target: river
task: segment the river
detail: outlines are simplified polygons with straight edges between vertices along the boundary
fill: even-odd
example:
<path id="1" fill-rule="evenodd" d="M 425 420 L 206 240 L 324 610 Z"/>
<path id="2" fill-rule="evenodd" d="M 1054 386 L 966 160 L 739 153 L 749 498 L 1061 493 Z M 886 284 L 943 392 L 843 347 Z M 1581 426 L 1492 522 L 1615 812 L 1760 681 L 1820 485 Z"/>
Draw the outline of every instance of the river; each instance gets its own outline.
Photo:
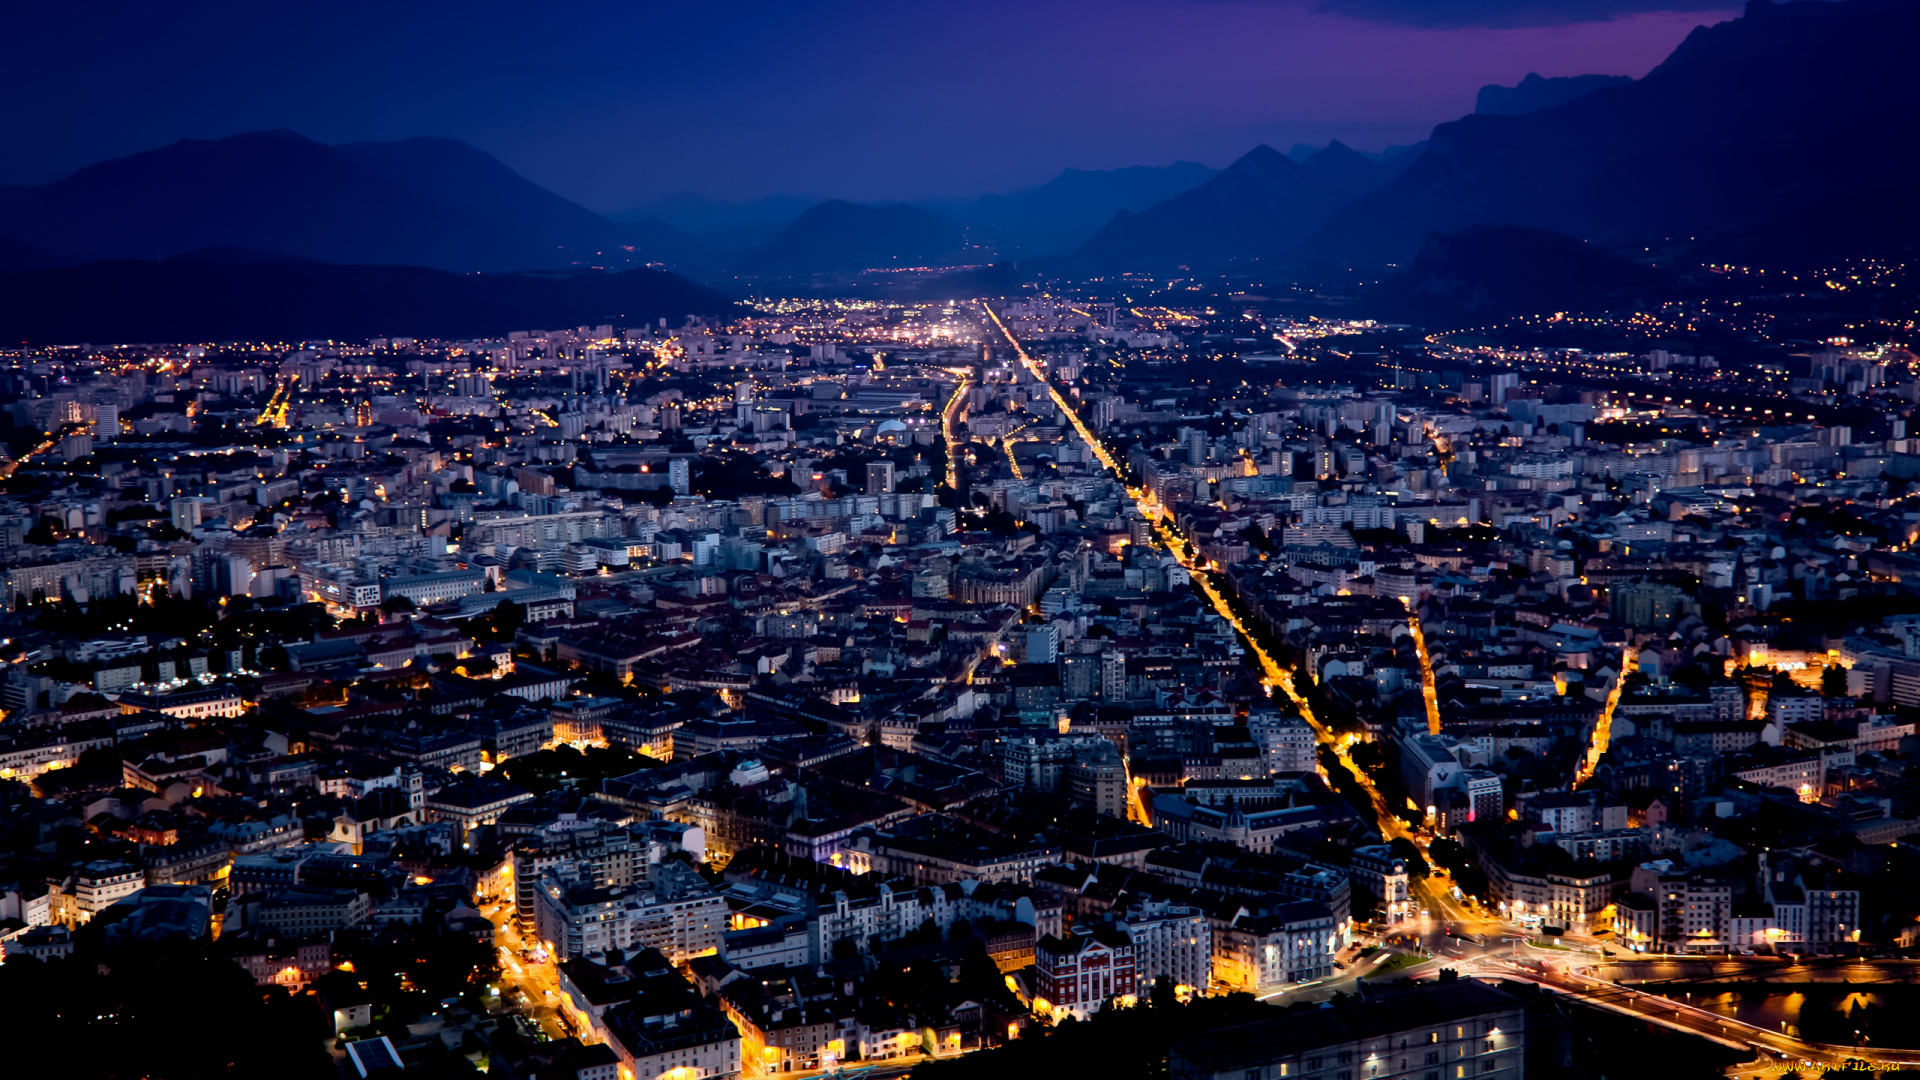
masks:
<path id="1" fill-rule="evenodd" d="M 1805 988 L 1784 992 L 1754 989 L 1719 991 L 1670 992 L 1665 996 L 1759 1027 L 1817 1042 L 1879 1046 L 1889 1048 L 1920 1049 L 1920 1027 L 1910 1021 L 1916 998 L 1914 987 L 1880 987 L 1870 991 L 1846 986 L 1809 985 Z"/>

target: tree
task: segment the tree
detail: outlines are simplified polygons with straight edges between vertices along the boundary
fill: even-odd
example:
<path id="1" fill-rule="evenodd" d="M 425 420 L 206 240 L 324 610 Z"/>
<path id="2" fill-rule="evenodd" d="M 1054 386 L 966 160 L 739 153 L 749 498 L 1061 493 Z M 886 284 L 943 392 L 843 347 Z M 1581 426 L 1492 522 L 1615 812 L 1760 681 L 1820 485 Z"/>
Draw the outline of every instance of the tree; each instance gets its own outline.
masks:
<path id="1" fill-rule="evenodd" d="M 1823 695 L 1834 698 L 1845 697 L 1848 692 L 1848 669 L 1836 664 L 1827 667 L 1823 670 L 1821 683 Z"/>
<path id="2" fill-rule="evenodd" d="M 1394 838 L 1389 844 L 1394 855 L 1402 859 L 1406 865 L 1410 877 L 1425 877 L 1428 871 L 1428 865 L 1425 858 L 1413 841 L 1403 836 Z"/>
<path id="3" fill-rule="evenodd" d="M 1175 983 L 1170 975 L 1162 974 L 1156 978 L 1149 992 L 1149 1002 L 1156 1009 L 1170 1008 L 1176 1006 L 1178 1002 Z"/>
<path id="4" fill-rule="evenodd" d="M 385 598 L 380 605 L 381 609 L 388 614 L 417 611 L 417 604 L 410 598 L 403 595 L 395 595 Z"/>
<path id="5" fill-rule="evenodd" d="M 496 635 L 503 639 L 512 638 L 519 628 L 526 623 L 527 610 L 525 606 L 512 600 L 503 600 L 494 609 L 492 623 Z"/>

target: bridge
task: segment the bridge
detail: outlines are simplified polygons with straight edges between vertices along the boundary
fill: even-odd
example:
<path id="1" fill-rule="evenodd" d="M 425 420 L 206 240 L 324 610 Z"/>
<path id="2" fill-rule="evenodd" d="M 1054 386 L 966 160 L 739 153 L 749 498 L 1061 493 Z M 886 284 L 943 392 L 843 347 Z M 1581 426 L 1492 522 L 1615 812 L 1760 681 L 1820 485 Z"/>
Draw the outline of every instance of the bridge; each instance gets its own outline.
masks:
<path id="1" fill-rule="evenodd" d="M 1648 989 L 1667 987 L 1685 989 L 1722 983 L 1839 984 L 1885 984 L 1920 983 L 1920 960 L 1837 957 L 1785 957 L 1742 957 L 1623 959 L 1615 958 L 1594 966 L 1594 974 L 1604 981 Z"/>

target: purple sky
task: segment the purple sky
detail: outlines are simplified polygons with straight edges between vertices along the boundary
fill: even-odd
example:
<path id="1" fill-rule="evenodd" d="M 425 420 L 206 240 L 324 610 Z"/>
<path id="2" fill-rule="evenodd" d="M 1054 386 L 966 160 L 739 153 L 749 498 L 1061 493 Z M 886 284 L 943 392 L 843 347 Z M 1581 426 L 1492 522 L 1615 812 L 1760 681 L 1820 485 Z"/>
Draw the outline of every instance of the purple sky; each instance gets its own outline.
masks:
<path id="1" fill-rule="evenodd" d="M 729 200 L 785 191 L 860 199 L 966 196 L 1042 183 L 1064 167 L 1105 168 L 1189 159 L 1220 167 L 1260 141 L 1279 147 L 1338 138 L 1365 150 L 1419 140 L 1433 124 L 1470 112 L 1477 87 L 1526 75 L 1645 74 L 1696 25 L 1733 17 L 1726 7 L 1670 12 L 1644 0 L 1180 0 L 905 2 L 429 4 L 240 4 L 214 0 L 179 14 L 133 4 L 110 16 L 94 5 L 16 4 L 0 15 L 0 39 L 11 41 L 9 91 L 0 97 L 0 156 L 51 174 L 186 137 L 218 137 L 250 129 L 289 128 L 328 142 L 433 134 L 464 138 L 553 189 L 606 212 L 683 190 Z"/>

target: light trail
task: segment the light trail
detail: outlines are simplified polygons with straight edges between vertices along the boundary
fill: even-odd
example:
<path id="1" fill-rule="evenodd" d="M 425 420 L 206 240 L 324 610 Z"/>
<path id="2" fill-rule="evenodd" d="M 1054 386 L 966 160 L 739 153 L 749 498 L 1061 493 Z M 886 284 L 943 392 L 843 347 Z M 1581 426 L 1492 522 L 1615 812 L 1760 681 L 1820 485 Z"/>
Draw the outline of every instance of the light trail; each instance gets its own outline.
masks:
<path id="1" fill-rule="evenodd" d="M 963 377 L 942 411 L 942 433 L 946 443 L 947 465 L 946 486 L 957 491 L 960 487 L 955 456 L 956 447 L 953 424 L 962 399 L 970 385 L 968 378 Z"/>
<path id="2" fill-rule="evenodd" d="M 1637 666 L 1637 652 L 1632 645 L 1625 645 L 1623 649 L 1621 666 L 1595 724 L 1592 741 L 1576 770 L 1573 787 L 1577 787 L 1593 775 L 1600 759 L 1610 744 L 1612 717 L 1621 697 L 1627 677 Z"/>

